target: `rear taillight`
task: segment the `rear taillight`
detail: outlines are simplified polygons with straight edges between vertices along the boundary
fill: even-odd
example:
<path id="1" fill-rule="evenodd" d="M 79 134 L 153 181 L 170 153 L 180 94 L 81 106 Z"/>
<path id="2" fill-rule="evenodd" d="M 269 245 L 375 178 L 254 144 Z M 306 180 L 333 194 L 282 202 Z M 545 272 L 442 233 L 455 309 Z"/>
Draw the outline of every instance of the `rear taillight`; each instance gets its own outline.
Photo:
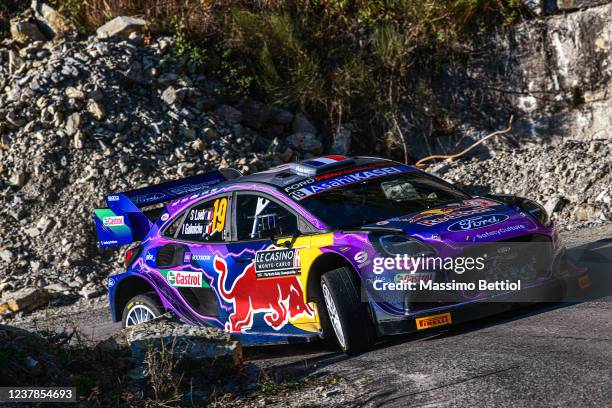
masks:
<path id="1" fill-rule="evenodd" d="M 140 245 L 133 247 L 126 250 L 124 257 L 125 265 L 125 267 L 129 269 L 137 260 L 140 256 L 142 252 L 143 249 L 141 245 Z"/>
<path id="2" fill-rule="evenodd" d="M 125 256 L 125 266 L 126 268 L 129 267 L 131 261 L 134 253 L 134 249 L 130 249 L 126 251 Z"/>

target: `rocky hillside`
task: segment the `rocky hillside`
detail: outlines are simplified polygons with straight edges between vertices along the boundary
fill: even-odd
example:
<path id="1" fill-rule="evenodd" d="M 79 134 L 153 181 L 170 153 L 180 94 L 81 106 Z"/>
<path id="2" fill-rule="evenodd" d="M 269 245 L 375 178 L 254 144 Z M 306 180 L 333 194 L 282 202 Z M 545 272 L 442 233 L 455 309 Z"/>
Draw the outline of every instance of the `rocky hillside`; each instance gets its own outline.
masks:
<path id="1" fill-rule="evenodd" d="M 202 74 L 188 58 L 176 57 L 177 40 L 170 37 L 152 37 L 140 34 L 145 21 L 128 18 L 116 19 L 89 35 L 78 35 L 69 22 L 52 9 L 35 0 L 33 9 L 11 20 L 11 38 L 3 39 L 0 46 L 0 275 L 0 293 L 7 294 L 23 287 L 36 287 L 60 295 L 92 297 L 103 293 L 104 277 L 120 267 L 118 250 L 97 250 L 91 209 L 101 205 L 103 195 L 204 172 L 219 167 L 234 167 L 246 173 L 327 151 L 365 153 L 372 151 L 351 150 L 351 127 L 340 127 L 330 143 L 325 143 L 320 131 L 305 114 L 229 95 L 218 77 Z M 466 160 L 438 165 L 433 171 L 452 181 L 473 185 L 476 192 L 516 192 L 541 201 L 565 228 L 611 220 L 611 156 L 609 135 L 602 121 L 601 131 L 567 131 L 583 141 L 527 147 L 524 140 L 508 138 L 487 144 L 485 161 Z M 543 81 L 508 82 L 508 108 L 515 101 L 527 112 L 515 130 L 515 136 L 533 136 L 539 120 L 559 124 L 558 110 L 543 108 L 539 101 L 564 100 L 582 74 L 576 72 L 600 67 L 597 91 L 581 93 L 585 112 L 590 109 L 591 122 L 575 119 L 577 124 L 607 120 L 607 93 L 603 93 L 612 54 L 607 51 L 607 25 L 586 23 L 604 20 L 612 6 L 606 5 L 573 14 L 552 16 L 538 25 L 557 24 L 564 37 L 542 28 L 557 47 L 553 53 L 546 44 L 524 37 L 512 46 L 541 46 L 547 49 L 519 60 L 516 67 L 530 66 L 529 72 L 542 74 Z M 572 37 L 573 22 L 585 30 L 597 36 Z M 595 50 L 603 58 L 580 63 L 587 50 Z M 584 43 L 574 55 L 566 52 L 573 38 Z M 557 65 L 537 65 L 538 57 Z M 428 150 L 414 139 L 415 151 Z M 534 129 L 524 129 L 520 123 L 534 123 Z M 478 67 L 474 67 L 472 82 L 478 80 Z M 511 89 L 524 85 L 528 87 L 518 93 Z M 532 25 L 516 33 L 531 33 Z"/>
<path id="2" fill-rule="evenodd" d="M 452 162 L 442 162 L 428 170 L 452 183 L 465 186 L 466 190 L 474 194 L 482 195 L 490 193 L 507 194 L 516 194 L 533 199 L 545 206 L 555 223 L 562 228 L 573 229 L 612 221 L 612 143 L 605 141 L 581 141 L 569 140 L 554 146 L 527 146 L 520 148 L 509 149 L 501 143 L 491 152 L 492 157 L 485 160 L 476 159 Z"/>
<path id="3" fill-rule="evenodd" d="M 102 289 L 101 279 L 117 266 L 111 258 L 118 253 L 97 251 L 91 209 L 102 205 L 104 195 L 200 173 L 221 167 L 233 167 L 247 173 L 322 151 L 316 129 L 305 116 L 245 99 L 233 106 L 226 104 L 217 80 L 192 73 L 184 61 L 168 59 L 173 47 L 173 39 L 163 37 L 147 43 L 136 31 L 139 25 L 122 22 L 111 32 L 79 41 L 67 39 L 48 41 L 36 23 L 16 28 L 15 39 L 4 40 L 0 49 L 0 127 L 1 134 L 0 165 L 0 215 L 2 219 L 0 261 L 0 293 L 24 286 L 45 287 L 53 291 L 93 296 Z"/>

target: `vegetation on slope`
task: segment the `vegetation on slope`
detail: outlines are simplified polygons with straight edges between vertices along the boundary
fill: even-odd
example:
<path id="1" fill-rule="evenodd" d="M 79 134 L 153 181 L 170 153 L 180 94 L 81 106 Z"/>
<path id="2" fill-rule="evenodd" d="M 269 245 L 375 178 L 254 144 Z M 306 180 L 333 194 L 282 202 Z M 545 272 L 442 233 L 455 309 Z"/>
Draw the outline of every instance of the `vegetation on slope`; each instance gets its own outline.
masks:
<path id="1" fill-rule="evenodd" d="M 376 146 L 398 147 L 403 138 L 401 129 L 417 129 L 427 120 L 432 132 L 452 132 L 452 114 L 439 107 L 434 96 L 435 80 L 442 75 L 448 61 L 470 58 L 466 43 L 484 36 L 496 28 L 514 23 L 527 14 L 521 0 L 261 0 L 255 2 L 240 0 L 55 0 L 53 4 L 74 20 L 84 31 L 90 31 L 117 15 L 141 15 L 149 21 L 151 31 L 177 34 L 179 42 L 174 56 L 188 58 L 202 70 L 220 76 L 236 96 L 253 95 L 266 101 L 304 110 L 317 118 L 330 133 L 342 123 L 352 122 L 358 141 L 357 150 L 368 150 Z"/>

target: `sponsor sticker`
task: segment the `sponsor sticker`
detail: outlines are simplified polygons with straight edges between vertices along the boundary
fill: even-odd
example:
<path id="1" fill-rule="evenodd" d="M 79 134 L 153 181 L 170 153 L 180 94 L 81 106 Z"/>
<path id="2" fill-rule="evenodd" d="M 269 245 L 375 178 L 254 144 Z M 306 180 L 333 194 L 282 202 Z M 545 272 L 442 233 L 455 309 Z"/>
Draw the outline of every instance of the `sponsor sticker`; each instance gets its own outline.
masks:
<path id="1" fill-rule="evenodd" d="M 359 268 L 362 268 L 370 264 L 369 258 L 367 252 L 363 251 L 359 251 L 361 252 L 356 253 L 354 257 L 355 262 L 357 263 Z"/>
<path id="2" fill-rule="evenodd" d="M 528 227 L 522 224 L 518 224 L 520 225 L 514 225 L 506 227 L 503 227 L 493 231 L 485 232 L 481 234 L 476 234 L 476 238 L 481 239 L 492 237 L 496 237 L 504 234 L 507 233 L 527 228 Z"/>
<path id="3" fill-rule="evenodd" d="M 481 199 L 470 199 L 456 204 L 452 204 L 442 208 L 432 209 L 421 212 L 408 219 L 399 219 L 402 221 L 413 222 L 427 226 L 432 226 L 454 219 L 470 215 L 493 211 L 493 207 L 499 204 L 495 202 Z"/>
<path id="4" fill-rule="evenodd" d="M 107 217 L 103 217 L 102 221 L 104 226 L 108 227 L 111 226 L 121 226 L 125 225 L 124 218 L 124 216 L 111 216 Z"/>
<path id="5" fill-rule="evenodd" d="M 168 220 L 169 216 L 169 214 L 168 213 L 164 213 L 161 217 L 161 221 L 165 221 Z"/>
<path id="6" fill-rule="evenodd" d="M 455 222 L 448 227 L 447 230 L 455 232 L 472 230 L 484 228 L 490 226 L 501 223 L 509 218 L 507 215 L 499 214 L 492 214 L 485 216 L 477 216 Z"/>
<path id="7" fill-rule="evenodd" d="M 159 192 L 161 193 L 151 193 L 145 194 L 138 196 L 133 197 L 131 200 L 135 205 L 147 204 L 147 203 L 164 199 L 166 195 L 167 194 Z"/>
<path id="8" fill-rule="evenodd" d="M 401 173 L 412 170 L 406 166 L 393 166 L 391 167 L 375 168 L 367 170 L 359 171 L 325 180 L 309 185 L 303 187 L 298 190 L 293 191 L 289 193 L 290 197 L 296 200 L 301 200 L 311 195 L 335 188 L 359 182 L 389 175 Z"/>
<path id="9" fill-rule="evenodd" d="M 289 193 L 295 190 L 310 184 L 314 183 L 316 180 L 313 178 L 308 178 L 306 179 L 305 179 L 285 187 L 284 188 L 285 192 Z"/>
<path id="10" fill-rule="evenodd" d="M 437 218 L 420 220 L 421 221 L 417 221 L 418 224 L 426 226 L 434 226 L 438 224 L 446 222 L 450 220 L 460 218 L 466 216 L 482 213 L 493 211 L 494 209 L 490 208 L 482 207 L 469 208 L 471 209 L 459 210 L 454 209 L 441 214 L 442 216 Z"/>
<path id="11" fill-rule="evenodd" d="M 202 274 L 198 272 L 182 271 L 161 271 L 164 273 L 165 277 L 169 284 L 175 287 L 192 287 L 196 288 L 205 287 L 209 287 L 209 285 L 202 280 Z"/>
<path id="12" fill-rule="evenodd" d="M 108 278 L 108 286 L 109 288 L 114 286 L 115 284 L 115 280 L 112 278 Z"/>
<path id="13" fill-rule="evenodd" d="M 368 259 L 368 255 L 365 251 L 361 251 L 356 254 L 355 253 L 354 259 L 356 262 L 360 264 L 366 262 Z"/>
<path id="14" fill-rule="evenodd" d="M 447 311 L 447 313 L 440 314 L 416 319 L 416 326 L 417 330 L 421 330 L 428 329 L 436 327 L 448 325 L 452 324 L 451 313 Z"/>
<path id="15" fill-rule="evenodd" d="M 119 196 L 117 195 L 109 195 L 107 199 L 109 199 L 107 200 L 113 202 L 115 201 L 119 201 Z"/>
<path id="16" fill-rule="evenodd" d="M 212 179 L 214 180 L 206 181 L 201 183 L 195 184 L 187 184 L 169 188 L 169 191 L 176 195 L 184 195 L 207 187 L 213 185 L 220 183 L 224 179 Z"/>
<path id="17" fill-rule="evenodd" d="M 389 164 L 384 162 L 380 162 L 378 163 L 373 163 L 357 167 L 354 167 L 320 175 L 315 177 L 316 181 L 319 181 L 332 178 L 369 169 L 381 167 L 385 167 Z"/>
<path id="18" fill-rule="evenodd" d="M 300 262 L 299 251 L 296 249 L 274 249 L 272 250 L 267 250 L 257 251 L 255 257 L 255 269 L 257 279 L 274 277 L 291 276 L 300 274 Z"/>
<path id="19" fill-rule="evenodd" d="M 427 282 L 433 280 L 433 273 L 397 273 L 394 278 L 395 283 L 408 283 L 412 282 L 417 283 L 421 281 Z"/>
<path id="20" fill-rule="evenodd" d="M 211 255 L 196 254 L 192 254 L 191 259 L 197 261 L 210 261 L 211 259 Z"/>

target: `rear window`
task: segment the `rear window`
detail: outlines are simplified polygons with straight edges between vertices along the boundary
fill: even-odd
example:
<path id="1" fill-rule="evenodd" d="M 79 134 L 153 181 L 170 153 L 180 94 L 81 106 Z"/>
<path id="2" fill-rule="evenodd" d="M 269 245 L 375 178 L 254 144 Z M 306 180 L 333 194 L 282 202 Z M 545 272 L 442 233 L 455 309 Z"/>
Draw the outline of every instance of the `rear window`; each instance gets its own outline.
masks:
<path id="1" fill-rule="evenodd" d="M 300 204 L 330 227 L 342 229 L 353 228 L 443 205 L 470 198 L 466 194 L 448 184 L 442 182 L 421 172 L 411 171 L 378 178 L 331 189 L 303 199 Z"/>

